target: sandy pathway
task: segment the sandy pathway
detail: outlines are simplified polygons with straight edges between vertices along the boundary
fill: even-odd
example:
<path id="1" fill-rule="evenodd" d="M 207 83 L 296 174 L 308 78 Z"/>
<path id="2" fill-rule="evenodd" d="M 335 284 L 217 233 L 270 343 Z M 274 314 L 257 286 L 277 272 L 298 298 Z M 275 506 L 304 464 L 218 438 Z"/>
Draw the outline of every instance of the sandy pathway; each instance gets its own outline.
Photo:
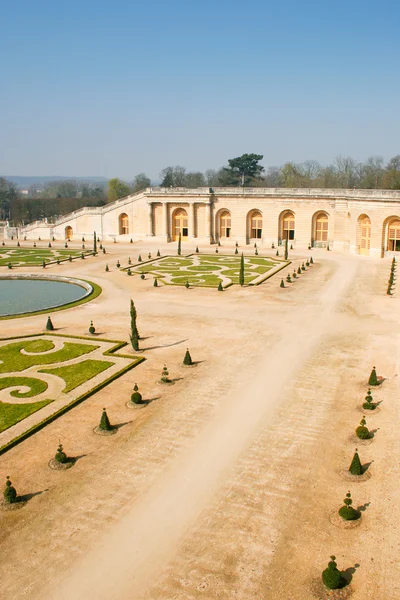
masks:
<path id="1" fill-rule="evenodd" d="M 284 398 L 285 391 L 320 340 L 335 327 L 333 310 L 343 298 L 357 271 L 357 259 L 347 257 L 338 259 L 338 270 L 311 303 L 298 306 L 296 310 L 287 315 L 279 343 L 258 356 L 251 377 L 248 371 L 238 374 L 235 390 L 230 391 L 229 402 L 222 402 L 219 408 L 186 449 L 185 454 L 177 457 L 149 490 L 117 524 L 113 526 L 91 552 L 75 566 L 68 576 L 48 597 L 53 599 L 106 598 L 121 600 L 138 598 L 173 552 L 179 540 L 189 531 L 191 526 L 219 489 L 238 457 L 250 444 L 260 430 L 260 423 L 264 423 Z"/>

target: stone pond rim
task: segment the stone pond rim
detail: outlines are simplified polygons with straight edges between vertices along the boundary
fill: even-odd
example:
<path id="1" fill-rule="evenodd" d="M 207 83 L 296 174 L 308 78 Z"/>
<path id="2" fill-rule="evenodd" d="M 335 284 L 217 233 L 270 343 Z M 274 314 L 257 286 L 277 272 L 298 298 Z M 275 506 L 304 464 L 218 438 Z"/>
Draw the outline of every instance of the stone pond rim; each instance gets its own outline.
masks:
<path id="1" fill-rule="evenodd" d="M 5 274 L 0 276 L 0 287 L 5 281 L 32 282 L 40 282 L 53 283 L 53 295 L 56 289 L 56 293 L 53 301 L 49 300 L 49 296 L 46 292 L 46 300 L 40 301 L 39 299 L 39 304 L 29 303 L 29 298 L 21 298 L 21 292 L 18 297 L 20 304 L 15 310 L 9 310 L 2 308 L 0 302 L 0 319 L 13 318 L 38 314 L 48 311 L 60 310 L 75 306 L 93 299 L 101 293 L 101 288 L 94 283 L 72 277 L 46 275 L 14 274 Z M 63 292 L 67 289 L 65 285 L 70 285 L 69 293 L 74 288 L 75 294 L 69 294 L 67 298 L 62 298 L 61 286 L 56 284 L 62 284 Z M 25 305 L 21 304 L 25 300 Z M 50 286 L 45 286 L 49 289 Z"/>

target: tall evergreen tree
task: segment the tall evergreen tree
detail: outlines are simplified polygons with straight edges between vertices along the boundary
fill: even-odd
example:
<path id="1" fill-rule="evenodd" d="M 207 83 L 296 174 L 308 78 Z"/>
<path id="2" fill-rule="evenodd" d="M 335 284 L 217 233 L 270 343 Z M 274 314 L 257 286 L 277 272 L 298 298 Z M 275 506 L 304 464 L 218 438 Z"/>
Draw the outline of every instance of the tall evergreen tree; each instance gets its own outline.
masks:
<path id="1" fill-rule="evenodd" d="M 137 320 L 137 314 L 135 306 L 131 298 L 130 303 L 130 321 L 131 319 L 130 328 L 131 330 L 130 335 L 130 339 L 132 347 L 135 351 L 139 351 L 139 341 L 140 337 L 138 332 L 136 320 Z"/>
<path id="2" fill-rule="evenodd" d="M 182 255 L 181 254 L 181 233 L 179 233 L 178 243 L 177 252 L 178 256 Z"/>
<path id="3" fill-rule="evenodd" d="M 241 257 L 240 263 L 239 282 L 240 286 L 243 286 L 244 284 L 245 277 L 244 266 L 244 257 L 242 252 Z"/>
<path id="4" fill-rule="evenodd" d="M 96 254 L 97 254 L 97 240 L 96 233 L 94 230 L 93 239 L 93 253 Z"/>

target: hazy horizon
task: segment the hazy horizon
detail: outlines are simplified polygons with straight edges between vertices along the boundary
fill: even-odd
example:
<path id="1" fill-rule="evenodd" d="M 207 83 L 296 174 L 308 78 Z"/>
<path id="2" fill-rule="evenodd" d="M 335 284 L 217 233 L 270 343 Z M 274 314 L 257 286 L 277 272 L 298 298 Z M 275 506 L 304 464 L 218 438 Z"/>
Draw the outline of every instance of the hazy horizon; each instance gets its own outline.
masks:
<path id="1" fill-rule="evenodd" d="M 18 176 L 45 176 L 49 173 L 60 173 L 65 177 L 117 177 L 130 181 L 141 171 L 157 182 L 161 170 L 170 165 L 183 165 L 189 170 L 219 169 L 228 159 L 246 153 L 262 153 L 265 167 L 315 159 L 323 165 L 332 163 L 337 155 L 350 156 L 363 163 L 370 155 L 382 155 L 385 161 L 400 153 L 398 107 L 400 83 L 396 75 L 400 44 L 399 36 L 400 6 L 395 1 L 350 3 L 340 0 L 330 7 L 315 1 L 276 3 L 254 0 L 245 6 L 237 1 L 195 2 L 151 0 L 144 4 L 118 0 L 114 2 L 88 0 L 83 4 L 74 0 L 65 5 L 43 0 L 33 3 L 25 0 L 3 8 L 3 33 L 0 43 L 4 86 L 0 98 L 0 126 L 1 130 L 0 171 Z"/>

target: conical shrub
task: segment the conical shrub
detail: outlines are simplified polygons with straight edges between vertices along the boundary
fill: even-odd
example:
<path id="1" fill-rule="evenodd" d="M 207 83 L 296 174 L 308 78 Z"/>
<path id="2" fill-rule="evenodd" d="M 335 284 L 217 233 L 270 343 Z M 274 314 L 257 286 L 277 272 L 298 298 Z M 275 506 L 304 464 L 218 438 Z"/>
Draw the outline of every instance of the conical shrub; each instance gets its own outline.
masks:
<path id="1" fill-rule="evenodd" d="M 312 256 L 310 258 L 310 264 L 314 264 L 314 262 Z"/>
<path id="2" fill-rule="evenodd" d="M 193 363 L 189 350 L 190 349 L 187 349 L 184 357 L 183 364 L 186 365 L 192 365 Z"/>
<path id="3" fill-rule="evenodd" d="M 160 257 L 161 255 L 159 250 L 157 250 L 157 257 Z"/>
<path id="4" fill-rule="evenodd" d="M 283 279 L 281 279 L 280 287 L 283 288 L 285 287 L 285 284 Z"/>
<path id="5" fill-rule="evenodd" d="M 279 250 L 276 251 L 276 256 L 279 256 Z"/>
<path id="6" fill-rule="evenodd" d="M 153 286 L 156 287 L 158 287 L 158 282 L 157 278 L 154 278 Z M 144 279 L 144 276 L 143 277 Z"/>
<path id="7" fill-rule="evenodd" d="M 199 249 L 197 246 L 195 252 L 198 253 L 199 253 Z"/>
<path id="8" fill-rule="evenodd" d="M 64 464 L 68 462 L 68 458 L 66 454 L 63 450 L 63 447 L 61 443 L 59 441 L 59 443 L 56 454 L 55 455 L 55 460 L 59 463 Z"/>
<path id="9" fill-rule="evenodd" d="M 49 315 L 47 321 L 46 326 L 46 330 L 53 331 L 54 329 L 54 327 L 50 316 Z"/>
<path id="10" fill-rule="evenodd" d="M 95 332 L 95 327 L 93 325 L 93 321 L 91 320 L 89 328 L 89 333 L 93 335 Z"/>
<path id="11" fill-rule="evenodd" d="M 363 474 L 363 468 L 359 457 L 358 450 L 356 449 L 351 463 L 349 468 L 349 472 L 353 475 L 359 476 Z"/>
<path id="12" fill-rule="evenodd" d="M 297 274 L 295 270 L 293 272 L 293 278 L 297 278 Z"/>
<path id="13" fill-rule="evenodd" d="M 131 395 L 131 401 L 136 404 L 140 404 L 142 401 L 142 395 L 139 393 L 137 384 L 135 383 L 133 392 Z"/>
<path id="14" fill-rule="evenodd" d="M 238 254 L 238 249 L 236 246 L 235 250 L 235 254 Z"/>
<path id="15" fill-rule="evenodd" d="M 360 512 L 355 509 L 351 506 L 352 504 L 351 494 L 349 490 L 344 501 L 343 499 L 344 504 L 338 511 L 339 515 L 345 520 L 349 521 L 356 520 L 360 518 Z"/>
<path id="16" fill-rule="evenodd" d="M 371 434 L 369 430 L 366 426 L 366 420 L 364 416 L 360 422 L 360 425 L 356 428 L 355 432 L 358 438 L 361 439 L 369 439 Z"/>
<path id="17" fill-rule="evenodd" d="M 372 369 L 371 373 L 369 378 L 368 385 L 372 386 L 376 386 L 379 385 L 379 382 L 377 377 L 375 365 Z"/>
<path id="18" fill-rule="evenodd" d="M 337 568 L 337 564 L 335 561 L 336 557 L 332 555 L 331 560 L 328 564 L 328 566 L 322 573 L 322 579 L 325 586 L 329 589 L 340 589 L 343 585 L 342 576 L 340 572 Z"/>
<path id="19" fill-rule="evenodd" d="M 140 253 L 138 256 L 138 262 L 142 262 L 142 259 Z"/>
<path id="20" fill-rule="evenodd" d="M 103 431 L 109 431 L 113 429 L 113 427 L 110 423 L 105 407 L 103 410 L 100 421 L 99 425 L 99 429 Z"/>
<path id="21" fill-rule="evenodd" d="M 221 291 L 222 293 L 223 289 L 222 282 L 220 281 L 218 285 L 218 291 Z"/>
<path id="22" fill-rule="evenodd" d="M 300 265 L 297 270 L 297 274 L 300 275 L 301 275 L 301 270 Z"/>
<path id="23" fill-rule="evenodd" d="M 6 487 L 4 490 L 3 494 L 5 502 L 9 504 L 15 503 L 17 500 L 17 493 L 15 488 L 13 487 L 9 476 L 7 476 L 6 479 Z"/>
<path id="24" fill-rule="evenodd" d="M 109 272 L 109 267 L 107 263 L 105 267 L 105 272 Z"/>

